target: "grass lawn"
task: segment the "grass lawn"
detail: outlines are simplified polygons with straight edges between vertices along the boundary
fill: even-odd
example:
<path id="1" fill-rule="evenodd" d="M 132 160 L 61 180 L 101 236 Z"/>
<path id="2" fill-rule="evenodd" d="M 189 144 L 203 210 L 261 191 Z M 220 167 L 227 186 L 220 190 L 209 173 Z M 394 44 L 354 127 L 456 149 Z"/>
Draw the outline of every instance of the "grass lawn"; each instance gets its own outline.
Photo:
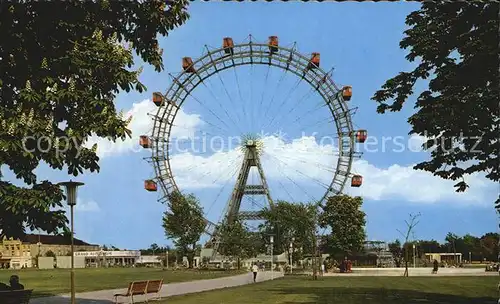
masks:
<path id="1" fill-rule="evenodd" d="M 405 304 L 422 303 L 429 304 L 433 303 L 446 304 L 496 304 L 498 277 L 411 277 L 407 278 L 399 277 L 349 277 L 327 277 L 314 281 L 307 277 L 291 277 L 239 287 L 168 298 L 161 304 L 183 304 L 192 303 L 215 304 L 235 303 L 242 304 L 293 304 L 297 303 L 310 304 L 316 303 L 321 304 L 375 304 L 398 303 Z"/>
<path id="2" fill-rule="evenodd" d="M 75 278 L 76 292 L 81 292 L 108 289 L 121 288 L 126 288 L 128 283 L 135 280 L 159 279 L 163 278 L 164 283 L 179 282 L 215 278 L 233 275 L 241 273 L 236 271 L 207 271 L 191 270 L 165 271 L 161 269 L 153 268 L 94 268 L 90 269 L 75 269 Z M 34 289 L 33 297 L 48 296 L 70 292 L 70 269 L 54 269 L 48 270 L 26 269 L 24 270 L 0 270 L 0 282 L 7 283 L 11 275 L 16 274 L 20 276 L 21 283 L 28 289 Z"/>

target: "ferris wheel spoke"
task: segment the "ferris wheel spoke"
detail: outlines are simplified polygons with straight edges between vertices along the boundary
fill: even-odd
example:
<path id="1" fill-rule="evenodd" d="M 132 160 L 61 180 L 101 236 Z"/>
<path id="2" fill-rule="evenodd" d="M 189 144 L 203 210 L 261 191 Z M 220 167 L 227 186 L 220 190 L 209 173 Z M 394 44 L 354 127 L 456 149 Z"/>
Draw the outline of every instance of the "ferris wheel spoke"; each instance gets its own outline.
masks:
<path id="1" fill-rule="evenodd" d="M 290 97 L 292 94 L 299 86 L 303 79 L 304 78 L 300 78 L 288 93 L 281 103 L 279 105 L 277 109 L 282 109 L 282 108 L 286 102 Z M 267 126 L 269 123 L 266 125 Z"/>
<path id="2" fill-rule="evenodd" d="M 211 170 L 207 170 L 204 174 L 199 177 L 200 180 L 212 173 Z M 236 160 L 232 160 L 234 161 L 230 161 L 227 167 L 231 167 L 229 166 L 234 165 Z M 223 174 L 222 173 L 219 177 L 212 181 L 212 183 L 214 183 L 221 178 Z M 220 160 L 215 163 L 221 164 L 220 163 L 226 162 L 226 160 Z M 222 169 L 221 172 L 225 173 L 224 169 L 223 171 Z M 213 161 L 210 162 L 213 163 Z"/>
<path id="3" fill-rule="evenodd" d="M 331 173 L 336 173 L 336 170 L 332 169 L 331 167 L 321 163 L 307 160 L 305 159 L 296 158 L 285 156 L 280 156 L 281 158 L 290 159 L 288 160 L 298 161 L 302 163 L 314 165 L 322 169 Z"/>
<path id="4" fill-rule="evenodd" d="M 235 177 L 238 172 L 238 169 L 236 169 L 230 177 L 230 178 L 226 180 L 226 181 L 222 187 L 219 191 L 215 198 L 212 202 L 206 214 L 208 215 L 211 211 L 213 207 L 222 194 L 224 190 L 231 180 Z M 222 175 L 219 176 L 222 177 Z M 219 220 L 220 222 L 220 219 Z"/>
<path id="5" fill-rule="evenodd" d="M 187 130 L 192 130 L 192 128 L 188 127 L 182 125 L 172 124 L 172 128 L 173 127 L 181 128 Z M 198 132 L 200 133 L 204 133 L 208 135 L 216 136 L 220 136 L 220 134 L 218 135 L 213 133 L 207 132 L 204 130 L 202 131 L 195 131 L 194 133 Z M 193 140 L 197 137 L 195 137 L 191 139 L 193 139 Z M 209 125 L 212 127 L 215 127 L 211 125 Z M 220 130 L 219 128 L 216 129 Z M 181 136 L 180 136 L 181 138 L 183 137 Z"/>
<path id="6" fill-rule="evenodd" d="M 276 92 L 281 85 L 283 81 L 287 74 L 285 69 L 285 72 L 283 72 L 281 77 L 280 78 L 274 91 L 271 99 L 267 104 L 267 106 L 263 116 L 264 121 L 267 121 L 268 113 L 273 103 L 275 98 Z M 300 84 L 300 78 L 297 82 L 297 86 L 299 82 Z"/>
<path id="7" fill-rule="evenodd" d="M 335 150 L 329 151 L 322 151 L 320 152 L 308 149 L 305 152 L 310 155 L 322 155 L 335 156 L 339 156 L 339 152 Z M 274 150 L 279 150 L 280 152 L 284 152 L 284 150 L 283 148 L 279 148 Z M 266 153 L 273 155 L 271 153 L 267 152 Z"/>
<path id="8" fill-rule="evenodd" d="M 325 107 L 327 107 L 328 106 L 324 104 L 320 104 L 320 105 L 306 112 L 305 112 L 301 115 L 297 117 L 296 118 L 296 119 L 290 124 L 295 125 L 296 122 L 299 122 L 299 120 Z"/>
<path id="9" fill-rule="evenodd" d="M 197 98 L 190 92 L 187 94 L 196 101 L 203 107 L 206 109 L 223 124 L 226 128 L 221 127 L 211 123 L 205 120 L 203 121 L 210 125 L 217 128 L 222 131 L 225 132 L 227 133 L 225 134 L 230 134 L 229 130 L 231 129 L 221 118 Z"/>
<path id="10" fill-rule="evenodd" d="M 234 108 L 235 108 L 235 113 L 237 113 L 238 119 L 238 121 L 242 121 L 242 120 L 239 116 L 238 111 L 236 111 L 236 109 L 237 107 L 234 107 L 234 103 L 232 98 L 226 86 L 224 81 L 219 73 L 216 73 L 216 74 L 222 85 L 224 91 L 227 97 L 229 98 L 230 104 Z M 238 126 L 238 130 L 241 132 L 239 133 L 243 133 L 241 129 Z"/>
<path id="11" fill-rule="evenodd" d="M 284 115 L 288 115 L 292 113 L 294 109 L 298 108 L 296 106 L 308 100 L 315 91 L 314 87 L 313 89 L 312 87 L 311 89 L 294 103 L 293 104 L 291 109 Z M 269 128 L 270 128 L 274 126 L 275 118 L 278 116 L 274 116 L 270 123 Z M 286 104 L 287 104 L 287 102 L 283 103 Z"/>
<path id="12" fill-rule="evenodd" d="M 319 127 L 324 125 L 329 124 L 335 123 L 335 119 L 334 119 L 330 117 L 325 117 L 327 118 L 323 118 L 323 119 L 313 123 L 305 125 L 306 126 L 296 126 L 298 127 L 303 131 L 307 130 L 313 127 Z M 298 128 L 294 128 L 293 131 L 296 131 L 297 129 Z"/>
<path id="13" fill-rule="evenodd" d="M 217 72 L 217 78 L 219 78 L 221 83 L 223 84 L 224 93 L 229 99 L 229 104 L 221 102 L 220 103 L 220 107 L 221 107 L 228 113 L 227 115 L 229 118 L 230 116 L 232 121 L 234 121 L 235 129 L 239 131 L 241 133 L 240 125 L 237 123 L 241 121 L 241 119 L 238 112 L 234 106 L 233 105 L 231 97 L 226 89 L 224 85 L 225 84 L 219 74 L 221 72 Z M 214 84 L 211 81 L 209 77 L 206 80 L 210 86 L 210 87 L 214 88 Z M 229 115 L 230 112 L 235 114 L 233 115 Z M 217 96 L 216 98 L 220 101 L 220 100 Z"/>
<path id="14" fill-rule="evenodd" d="M 228 177 L 230 178 L 226 179 L 222 187 L 218 192 L 215 198 L 210 205 L 207 212 L 205 213 L 208 215 L 215 204 L 221 195 L 223 191 L 232 179 L 235 177 L 239 170 L 238 166 L 236 165 L 240 157 L 238 157 L 234 160 L 229 162 L 229 163 L 227 167 L 235 166 L 231 172 L 233 173 Z M 212 182 L 215 183 L 221 179 L 222 177 L 226 175 L 225 169 L 220 172 L 222 173 L 218 175 L 218 177 Z"/>
<path id="15" fill-rule="evenodd" d="M 324 188 L 328 190 L 329 186 L 322 182 L 314 178 L 309 176 L 298 170 L 290 166 L 278 158 L 268 153 L 265 153 L 275 159 L 286 166 L 300 174 L 305 177 L 313 181 Z"/>
<path id="16" fill-rule="evenodd" d="M 254 132 L 254 111 L 253 94 L 253 64 L 251 64 L 250 67 L 249 77 L 250 79 L 249 102 L 250 104 L 250 131 L 253 132 Z"/>
<path id="17" fill-rule="evenodd" d="M 227 110 L 227 107 L 222 106 L 222 104 L 219 98 L 218 98 L 210 87 L 206 85 L 204 81 L 202 83 L 205 88 L 207 88 L 212 97 L 216 100 L 219 106 L 224 112 L 227 117 L 235 128 L 239 128 L 238 124 L 237 124 L 231 115 L 230 116 Z"/>
<path id="18" fill-rule="evenodd" d="M 267 85 L 271 68 L 271 65 L 268 65 L 268 66 L 265 78 L 264 79 L 263 88 L 260 101 L 258 108 L 258 114 L 262 114 L 263 111 L 261 111 L 262 109 L 264 99 Z"/>
<path id="19" fill-rule="evenodd" d="M 285 192 L 286 192 L 290 199 L 290 202 L 293 202 L 295 200 L 288 190 L 287 189 L 279 179 L 277 179 L 277 181 L 280 185 L 281 187 L 284 191 Z"/>
<path id="20" fill-rule="evenodd" d="M 281 174 L 298 188 L 301 190 L 308 196 L 313 200 L 315 200 L 313 196 L 312 196 L 303 188 L 286 174 L 281 168 L 281 166 L 278 166 L 278 172 L 279 170 Z M 266 155 L 273 157 L 272 155 L 268 154 Z"/>
<path id="21" fill-rule="evenodd" d="M 248 116 L 246 112 L 246 103 L 242 95 L 240 85 L 238 76 L 236 66 L 234 66 L 233 69 L 236 81 L 238 92 L 239 97 L 243 104 L 242 107 L 243 112 L 245 120 L 245 124 L 248 125 L 247 123 L 248 121 Z"/>

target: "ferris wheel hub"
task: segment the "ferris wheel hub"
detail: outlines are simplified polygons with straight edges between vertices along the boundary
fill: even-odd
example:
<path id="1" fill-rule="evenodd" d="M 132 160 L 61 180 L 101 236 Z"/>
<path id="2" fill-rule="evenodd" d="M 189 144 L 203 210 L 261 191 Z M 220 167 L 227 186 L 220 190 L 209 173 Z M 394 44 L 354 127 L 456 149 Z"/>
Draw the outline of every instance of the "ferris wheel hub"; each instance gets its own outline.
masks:
<path id="1" fill-rule="evenodd" d="M 264 144 L 262 138 L 261 139 L 258 135 L 252 134 L 247 134 L 242 136 L 242 143 L 241 147 L 244 153 L 246 149 L 247 150 L 251 150 L 255 151 L 259 154 L 261 153 L 264 147 Z"/>

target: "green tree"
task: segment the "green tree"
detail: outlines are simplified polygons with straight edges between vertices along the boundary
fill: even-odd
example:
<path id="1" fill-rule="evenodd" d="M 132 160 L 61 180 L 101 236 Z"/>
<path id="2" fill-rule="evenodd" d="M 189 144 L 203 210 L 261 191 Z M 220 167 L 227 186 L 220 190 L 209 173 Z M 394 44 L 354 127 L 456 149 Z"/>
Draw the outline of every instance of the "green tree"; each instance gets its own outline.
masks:
<path id="1" fill-rule="evenodd" d="M 480 240 L 480 244 L 484 258 L 485 258 L 489 261 L 496 261 L 498 260 L 499 252 L 499 237 L 498 233 L 487 233 L 481 237 Z"/>
<path id="2" fill-rule="evenodd" d="M 277 201 L 272 208 L 263 209 L 263 216 L 266 222 L 260 228 L 263 238 L 265 244 L 269 245 L 269 235 L 274 235 L 274 254 L 280 254 L 284 252 L 290 257 L 290 243 L 296 249 L 303 248 L 304 252 L 294 250 L 292 257 L 295 259 L 300 259 L 303 252 L 310 253 L 312 253 L 315 246 L 314 237 L 316 232 L 318 208 L 316 204 L 296 203 L 292 203 L 285 201 Z"/>
<path id="3" fill-rule="evenodd" d="M 250 234 L 248 228 L 240 221 L 236 221 L 231 224 L 225 223 L 220 226 L 219 231 L 221 238 L 221 242 L 219 246 L 219 251 L 222 255 L 232 257 L 237 259 L 238 270 L 240 267 L 240 259 L 246 257 L 247 251 L 250 241 Z"/>
<path id="4" fill-rule="evenodd" d="M 186 196 L 178 192 L 175 192 L 171 194 L 167 203 L 168 210 L 164 212 L 163 222 L 163 226 L 166 236 L 174 242 L 179 254 L 188 256 L 189 268 L 193 268 L 193 261 L 198 242 L 205 229 L 205 221 L 203 215 L 203 211 L 197 198 L 191 194 Z"/>
<path id="5" fill-rule="evenodd" d="M 254 258 L 259 254 L 265 253 L 266 252 L 265 243 L 265 239 L 262 234 L 263 233 L 257 232 L 252 231 L 250 232 L 249 232 L 246 246 L 245 251 L 245 256 L 248 258 Z"/>
<path id="6" fill-rule="evenodd" d="M 422 253 L 438 253 L 442 252 L 442 250 L 441 246 L 438 241 L 432 240 L 419 240 L 416 244 Z"/>
<path id="7" fill-rule="evenodd" d="M 401 49 L 409 49 L 409 54 L 405 57 L 412 62 L 416 60 L 417 64 L 413 71 L 403 72 L 387 81 L 371 98 L 379 103 L 377 110 L 380 114 L 389 111 L 400 111 L 404 103 L 414 92 L 414 86 L 419 79 L 428 81 L 428 88 L 418 95 L 415 106 L 417 110 L 408 120 L 412 128 L 409 134 L 417 134 L 428 138 L 423 148 L 431 152 L 429 160 L 417 164 L 413 169 L 424 170 L 442 178 L 458 181 L 455 186 L 457 192 L 465 191 L 468 187 L 464 177 L 477 172 L 486 172 L 486 178 L 495 181 L 500 181 L 500 154 L 498 98 L 500 94 L 498 83 L 499 74 L 498 35 L 499 21 L 498 17 L 499 7 L 498 3 L 479 2 L 425 2 L 420 9 L 407 16 L 406 23 L 410 28 L 405 31 L 405 35 L 400 44 Z M 495 205 L 500 208 L 500 195 Z"/>
<path id="8" fill-rule="evenodd" d="M 449 232 L 446 236 L 445 238 L 446 244 L 449 248 L 451 253 L 452 252 L 455 254 L 454 259 L 455 262 L 457 262 L 457 256 L 456 258 L 457 248 L 457 243 L 459 243 L 461 238 L 457 235 L 453 233 Z"/>
<path id="9" fill-rule="evenodd" d="M 419 221 L 417 220 L 420 216 L 420 213 L 416 214 L 409 214 L 409 220 L 405 220 L 406 230 L 402 231 L 398 229 L 397 231 L 404 237 L 403 250 L 403 256 L 405 264 L 405 269 L 404 276 L 407 277 L 409 276 L 408 265 L 410 260 L 413 256 L 413 251 L 412 249 L 414 242 L 410 242 L 410 236 L 413 236 L 414 228 L 418 225 Z"/>
<path id="10" fill-rule="evenodd" d="M 153 256 L 156 252 L 157 254 L 159 250 L 160 249 L 158 245 L 155 243 L 154 243 L 150 245 L 150 248 L 153 253 Z"/>
<path id="11" fill-rule="evenodd" d="M 94 135 L 115 140 L 129 136 L 128 121 L 115 108 L 114 99 L 120 91 L 136 90 L 142 92 L 145 88 L 138 78 L 141 69 L 133 67 L 133 52 L 157 71 L 163 70 L 162 53 L 158 46 L 158 36 L 167 35 L 169 31 L 184 23 L 188 17 L 186 10 L 188 0 L 170 1 L 98 1 L 86 2 L 72 0 L 49 2 L 25 1 L 18 3 L 10 1 L 0 1 L 0 120 L 0 164 L 10 169 L 26 185 L 21 187 L 4 180 L 0 181 L 0 236 L 23 237 L 26 228 L 54 233 L 66 228 L 67 219 L 62 209 L 63 195 L 59 187 L 48 181 L 40 181 L 34 171 L 42 161 L 55 170 L 66 170 L 75 176 L 87 170 L 99 171 L 97 147 L 85 148 L 85 143 L 89 136 Z"/>
<path id="12" fill-rule="evenodd" d="M 365 213 L 360 209 L 364 200 L 360 197 L 351 197 L 347 195 L 337 195 L 329 197 L 319 217 L 319 224 L 321 228 L 328 228 L 332 231 L 325 238 L 327 249 L 331 255 L 336 256 L 342 255 L 343 256 L 348 255 L 362 251 L 363 246 L 366 236 L 364 228 L 366 223 L 365 217 Z"/>
<path id="13" fill-rule="evenodd" d="M 398 239 L 393 242 L 388 244 L 389 250 L 391 253 L 395 264 L 397 268 L 401 267 L 401 266 L 403 259 L 403 249 L 401 245 L 401 243 Z"/>

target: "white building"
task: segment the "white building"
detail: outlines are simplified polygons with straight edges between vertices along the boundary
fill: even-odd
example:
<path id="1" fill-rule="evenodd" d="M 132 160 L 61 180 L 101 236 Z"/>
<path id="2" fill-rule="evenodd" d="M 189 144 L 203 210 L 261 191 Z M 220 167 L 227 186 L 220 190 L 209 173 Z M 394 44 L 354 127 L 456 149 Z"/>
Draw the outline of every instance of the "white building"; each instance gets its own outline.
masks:
<path id="1" fill-rule="evenodd" d="M 139 256 L 134 263 L 146 266 L 162 266 L 163 262 L 161 261 L 165 258 L 164 256 L 151 255 L 147 255 L 143 256 Z"/>
<path id="2" fill-rule="evenodd" d="M 141 256 L 140 251 L 136 250 L 127 250 L 107 251 L 101 250 L 99 251 L 86 251 L 74 252 L 74 257 L 85 257 L 85 263 L 86 267 L 92 267 L 123 266 L 128 266 L 135 265 L 137 261 Z"/>

